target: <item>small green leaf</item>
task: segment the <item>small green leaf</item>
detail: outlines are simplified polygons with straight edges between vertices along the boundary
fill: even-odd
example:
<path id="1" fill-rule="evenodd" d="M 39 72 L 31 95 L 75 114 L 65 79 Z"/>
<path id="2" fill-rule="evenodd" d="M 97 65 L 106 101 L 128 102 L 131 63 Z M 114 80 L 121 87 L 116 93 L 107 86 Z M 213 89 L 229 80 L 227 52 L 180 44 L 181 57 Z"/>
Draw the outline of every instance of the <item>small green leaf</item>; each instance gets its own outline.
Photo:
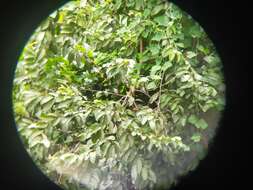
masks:
<path id="1" fill-rule="evenodd" d="M 168 54 L 169 58 L 169 61 L 172 62 L 176 56 L 176 52 L 172 49 L 171 49 L 169 50 L 168 50 L 167 54 L 164 55 L 166 55 L 165 58 Z"/>
<path id="2" fill-rule="evenodd" d="M 202 32 L 200 26 L 197 24 L 196 24 L 192 26 L 189 31 L 190 35 L 194 38 L 200 38 L 202 34 Z"/>
<path id="3" fill-rule="evenodd" d="M 207 63 L 212 64 L 217 64 L 219 61 L 219 59 L 211 55 L 207 56 L 206 56 L 203 58 Z"/>
<path id="4" fill-rule="evenodd" d="M 156 65 L 152 67 L 150 73 L 150 75 L 155 75 L 161 68 L 161 66 L 160 65 Z"/>
<path id="5" fill-rule="evenodd" d="M 73 138 L 70 136 L 68 136 L 65 142 L 68 143 L 73 142 Z"/>
<path id="6" fill-rule="evenodd" d="M 149 48 L 152 54 L 152 55 L 156 55 L 159 54 L 160 48 L 161 47 L 157 44 L 155 45 L 151 45 Z"/>
<path id="7" fill-rule="evenodd" d="M 197 128 L 205 129 L 209 126 L 208 125 L 204 119 L 200 119 L 196 116 L 195 115 L 191 115 L 188 119 L 188 122 L 192 124 Z"/>
<path id="8" fill-rule="evenodd" d="M 105 112 L 104 112 L 100 110 L 96 110 L 94 113 L 94 115 L 97 122 L 103 115 L 105 115 Z"/>
<path id="9" fill-rule="evenodd" d="M 54 98 L 51 96 L 47 96 L 45 97 L 40 101 L 40 105 L 42 105 L 48 102 Z"/>
<path id="10" fill-rule="evenodd" d="M 137 165 L 135 164 L 134 163 L 131 169 L 131 176 L 134 181 L 137 179 L 138 175 Z"/>
<path id="11" fill-rule="evenodd" d="M 141 118 L 141 124 L 143 125 L 148 121 L 148 117 L 144 116 L 142 117 Z"/>
<path id="12" fill-rule="evenodd" d="M 43 107 L 43 111 L 46 112 L 50 110 L 54 104 L 55 102 L 53 98 L 51 100 L 46 103 L 44 103 L 42 107 Z"/>
<path id="13" fill-rule="evenodd" d="M 132 106 L 133 105 L 135 101 L 134 97 L 130 96 L 128 100 L 130 106 Z"/>
<path id="14" fill-rule="evenodd" d="M 137 173 L 140 174 L 142 169 L 142 161 L 139 157 L 136 162 Z"/>
<path id="15" fill-rule="evenodd" d="M 151 13 L 152 17 L 153 16 L 157 14 L 163 10 L 164 9 L 164 5 L 162 4 L 160 5 L 155 6 Z"/>
<path id="16" fill-rule="evenodd" d="M 199 142 L 201 140 L 201 136 L 199 134 L 195 134 L 191 137 L 191 141 L 192 140 L 195 142 Z"/>
<path id="17" fill-rule="evenodd" d="M 153 80 L 161 80 L 161 76 L 157 75 L 152 75 L 149 77 Z"/>
<path id="18" fill-rule="evenodd" d="M 159 92 L 158 92 L 154 94 L 153 94 L 150 99 L 149 102 L 150 103 L 152 104 L 155 100 L 156 101 L 159 95 Z"/>
<path id="19" fill-rule="evenodd" d="M 148 81 L 149 80 L 148 77 L 140 77 L 139 81 L 140 83 L 144 83 Z"/>
<path id="20" fill-rule="evenodd" d="M 162 67 L 162 70 L 165 71 L 169 68 L 172 67 L 172 63 L 168 61 L 167 62 L 166 61 Z"/>
<path id="21" fill-rule="evenodd" d="M 142 9 L 144 5 L 144 0 L 135 0 L 135 4 L 136 2 L 135 7 L 138 11 L 139 10 Z"/>
<path id="22" fill-rule="evenodd" d="M 157 86 L 155 82 L 150 82 L 147 86 L 148 91 L 149 90 L 152 90 L 156 88 Z"/>
<path id="23" fill-rule="evenodd" d="M 87 0 L 80 0 L 80 7 L 85 7 L 87 3 Z"/>
<path id="24" fill-rule="evenodd" d="M 109 136 L 105 139 L 114 141 L 116 139 L 115 136 Z"/>
<path id="25" fill-rule="evenodd" d="M 197 125 L 200 127 L 198 128 L 205 129 L 209 126 L 208 125 L 204 119 L 200 119 L 197 123 Z"/>
<path id="26" fill-rule="evenodd" d="M 169 22 L 169 18 L 165 15 L 161 15 L 163 16 L 158 16 L 154 18 L 154 21 L 158 23 L 159 25 L 164 26 L 168 26 Z"/>
<path id="27" fill-rule="evenodd" d="M 157 179 L 155 173 L 151 170 L 149 170 L 149 178 L 152 182 L 156 183 Z"/>
<path id="28" fill-rule="evenodd" d="M 89 157 L 92 164 L 93 162 L 93 165 L 96 161 L 96 152 L 91 152 L 90 154 L 89 152 Z"/>
<path id="29" fill-rule="evenodd" d="M 181 118 L 180 121 L 181 125 L 184 126 L 185 126 L 187 121 L 187 117 L 185 116 Z"/>
<path id="30" fill-rule="evenodd" d="M 198 121 L 199 120 L 197 116 L 193 115 L 190 115 L 189 119 L 188 117 L 188 122 L 191 124 L 195 125 Z"/>
<path id="31" fill-rule="evenodd" d="M 122 1 L 123 0 L 116 0 L 115 7 L 116 11 L 117 10 L 121 7 Z"/>
<path id="32" fill-rule="evenodd" d="M 143 13 L 143 15 L 145 18 L 149 16 L 151 12 L 150 9 L 145 9 Z"/>
<path id="33" fill-rule="evenodd" d="M 181 82 L 185 82 L 190 81 L 188 80 L 192 77 L 190 75 L 186 74 L 187 75 L 182 75 L 181 80 Z"/>
<path id="34" fill-rule="evenodd" d="M 187 57 L 191 59 L 192 58 L 196 56 L 197 54 L 191 51 L 188 51 L 186 55 Z"/>
<path id="35" fill-rule="evenodd" d="M 87 54 L 89 58 L 93 58 L 94 55 L 92 51 L 90 49 Z"/>
<path id="36" fill-rule="evenodd" d="M 166 33 L 159 32 L 157 33 L 153 36 L 151 40 L 154 41 L 158 41 L 158 42 L 166 37 L 165 34 Z"/>
<path id="37" fill-rule="evenodd" d="M 143 180 L 147 180 L 148 178 L 148 169 L 145 167 L 142 168 L 142 174 L 141 172 Z"/>
<path id="38" fill-rule="evenodd" d="M 150 120 L 149 123 L 151 129 L 154 130 L 156 129 L 156 124 L 154 120 Z"/>

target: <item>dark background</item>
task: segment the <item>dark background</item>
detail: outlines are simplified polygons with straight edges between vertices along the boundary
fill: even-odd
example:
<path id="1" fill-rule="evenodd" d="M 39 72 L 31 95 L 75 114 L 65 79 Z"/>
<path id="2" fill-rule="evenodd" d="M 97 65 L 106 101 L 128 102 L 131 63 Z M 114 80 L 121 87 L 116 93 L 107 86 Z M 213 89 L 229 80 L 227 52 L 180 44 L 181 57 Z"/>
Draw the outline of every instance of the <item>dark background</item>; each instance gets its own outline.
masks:
<path id="1" fill-rule="evenodd" d="M 248 115 L 248 105 L 249 103 L 247 95 L 248 90 L 249 52 L 249 41 L 252 36 L 249 32 L 252 21 L 250 21 L 250 11 L 246 8 L 251 6 L 244 1 L 238 1 L 234 2 L 230 1 L 206 0 L 173 0 L 178 6 L 193 16 L 194 19 L 200 23 L 216 46 L 224 65 L 224 69 L 227 92 L 226 97 L 227 103 L 223 118 L 221 121 L 221 126 L 214 143 L 208 155 L 201 163 L 195 171 L 186 177 L 176 186 L 175 190 L 194 189 L 228 189 L 236 187 L 243 189 L 242 185 L 245 184 L 247 174 L 243 172 L 243 168 L 250 165 L 246 160 L 251 149 L 242 150 L 242 137 L 247 140 L 247 131 L 251 126 L 246 123 Z M 23 147 L 16 131 L 13 119 L 11 106 L 11 89 L 14 70 L 19 56 L 26 42 L 35 29 L 40 23 L 44 19 L 53 11 L 68 1 L 52 0 L 16 0 L 6 1 L 2 0 L 0 3 L 0 60 L 1 70 L 0 101 L 1 114 L 0 133 L 1 148 L 0 151 L 0 189 L 7 190 L 57 190 L 59 188 L 43 175 L 33 163 Z"/>

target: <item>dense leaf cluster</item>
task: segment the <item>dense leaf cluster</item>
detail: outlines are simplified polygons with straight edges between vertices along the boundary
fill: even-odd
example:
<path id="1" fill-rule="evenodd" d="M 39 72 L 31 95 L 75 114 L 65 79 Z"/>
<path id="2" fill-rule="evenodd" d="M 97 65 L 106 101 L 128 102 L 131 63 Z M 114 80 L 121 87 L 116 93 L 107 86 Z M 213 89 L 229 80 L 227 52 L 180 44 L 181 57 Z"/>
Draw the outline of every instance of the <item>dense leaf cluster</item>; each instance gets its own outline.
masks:
<path id="1" fill-rule="evenodd" d="M 13 97 L 16 119 L 23 142 L 34 160 L 51 179 L 68 189 L 119 189 L 144 189 L 156 187 L 166 182 L 168 186 L 175 182 L 176 177 L 194 168 L 201 157 L 195 155 L 204 151 L 207 147 L 208 135 L 204 134 L 210 127 L 203 115 L 211 110 L 221 111 L 223 107 L 224 86 L 221 70 L 221 63 L 213 45 L 209 40 L 202 28 L 175 6 L 164 1 L 148 0 L 83 0 L 72 1 L 51 15 L 38 28 L 25 47 L 17 66 Z M 184 156 L 191 153 L 192 158 L 187 161 Z"/>

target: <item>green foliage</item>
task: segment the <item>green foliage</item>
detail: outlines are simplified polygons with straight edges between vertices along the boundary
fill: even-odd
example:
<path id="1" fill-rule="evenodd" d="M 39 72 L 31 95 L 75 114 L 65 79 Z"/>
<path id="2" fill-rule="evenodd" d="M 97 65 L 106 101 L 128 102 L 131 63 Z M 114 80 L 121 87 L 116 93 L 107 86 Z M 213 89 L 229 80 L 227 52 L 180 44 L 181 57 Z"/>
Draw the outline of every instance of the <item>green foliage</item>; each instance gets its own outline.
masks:
<path id="1" fill-rule="evenodd" d="M 110 189 L 129 189 L 129 182 L 121 183 L 130 179 L 130 183 L 137 189 L 153 188 L 160 183 L 162 173 L 179 167 L 181 163 L 177 158 L 194 149 L 196 143 L 202 144 L 202 135 L 208 128 L 208 122 L 200 115 L 211 110 L 222 110 L 224 103 L 224 87 L 221 69 L 221 63 L 213 45 L 209 40 L 201 27 L 171 3 L 153 0 L 77 0 L 69 3 L 49 16 L 35 32 L 27 44 L 17 66 L 13 92 L 14 110 L 19 132 L 28 151 L 39 166 L 55 181 L 64 187 L 70 189 L 83 189 L 77 183 L 85 184 L 89 189 L 103 189 L 107 184 Z M 120 184 L 115 180 L 112 184 L 106 176 L 112 171 L 123 177 Z M 162 156 L 165 165 L 159 168 L 155 162 Z M 171 179 L 171 185 L 176 179 Z"/>

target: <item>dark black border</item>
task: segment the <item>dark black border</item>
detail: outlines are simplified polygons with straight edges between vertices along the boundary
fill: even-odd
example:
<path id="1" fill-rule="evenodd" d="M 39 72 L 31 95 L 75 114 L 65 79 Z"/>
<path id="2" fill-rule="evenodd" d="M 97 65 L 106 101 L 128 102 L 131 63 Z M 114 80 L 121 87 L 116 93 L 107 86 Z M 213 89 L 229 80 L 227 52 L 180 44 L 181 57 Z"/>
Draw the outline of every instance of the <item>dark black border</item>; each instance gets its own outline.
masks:
<path id="1" fill-rule="evenodd" d="M 243 131 L 245 139 L 247 134 L 246 130 L 250 127 L 246 122 L 248 115 L 248 81 L 249 45 L 248 41 L 251 37 L 248 30 L 252 22 L 249 21 L 249 11 L 246 7 L 250 6 L 245 2 L 238 2 L 211 0 L 173 0 L 176 4 L 195 18 L 207 32 L 209 36 L 216 46 L 223 62 L 227 89 L 227 104 L 221 124 L 222 125 L 217 136 L 212 149 L 206 158 L 192 174 L 184 178 L 182 182 L 175 188 L 176 190 L 191 189 L 220 189 L 242 184 L 241 180 L 243 164 L 242 160 L 244 160 L 248 155 L 247 151 L 243 153 L 241 142 Z M 68 1 L 50 0 L 8 0 L 0 2 L 0 43 L 1 47 L 0 54 L 1 73 L 0 98 L 1 116 L 0 131 L 1 148 L 0 155 L 0 170 L 1 174 L 0 181 L 0 189 L 9 190 L 48 190 L 59 189 L 42 174 L 32 162 L 22 145 L 15 129 L 11 107 L 11 90 L 13 74 L 18 57 L 29 37 L 42 20 L 48 16 L 53 10 L 62 5 Z"/>

